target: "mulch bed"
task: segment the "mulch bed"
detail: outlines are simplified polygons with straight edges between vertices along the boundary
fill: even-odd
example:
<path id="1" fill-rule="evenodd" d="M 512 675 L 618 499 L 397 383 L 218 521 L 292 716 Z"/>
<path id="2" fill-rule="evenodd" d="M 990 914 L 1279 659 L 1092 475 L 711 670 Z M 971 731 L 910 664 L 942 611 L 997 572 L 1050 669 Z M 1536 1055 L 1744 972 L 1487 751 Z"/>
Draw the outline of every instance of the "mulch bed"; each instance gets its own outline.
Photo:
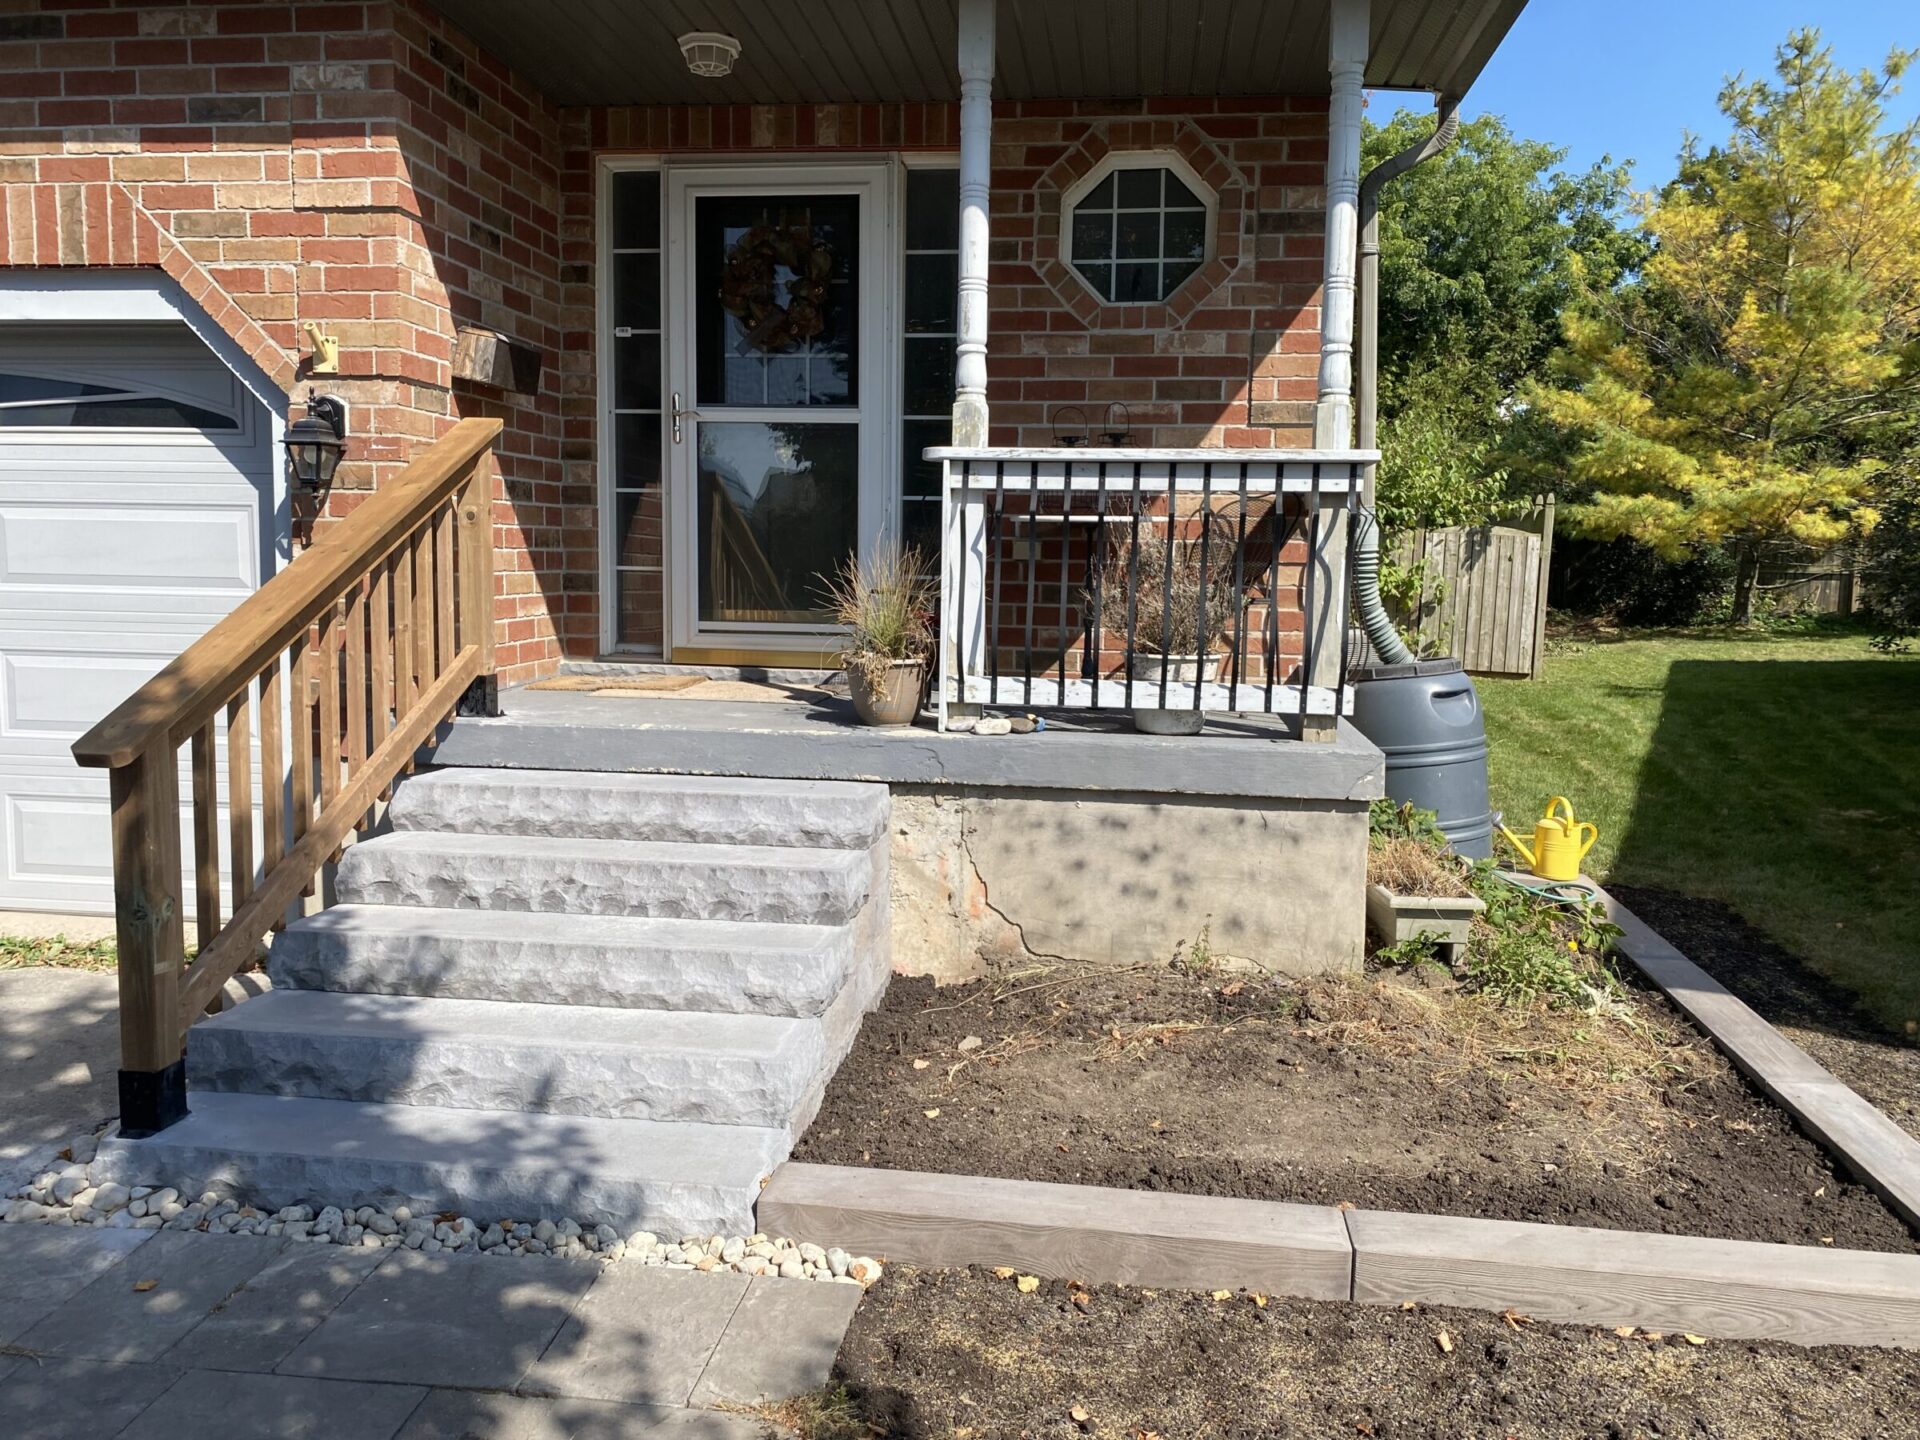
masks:
<path id="1" fill-rule="evenodd" d="M 1812 1057 L 1916 1137 L 1920 1137 L 1920 1040 L 1891 1032 L 1858 1005 L 1851 994 L 1745 923 L 1736 912 L 1721 903 L 1640 887 L 1608 885 L 1611 893 Z"/>
<path id="2" fill-rule="evenodd" d="M 905 1440 L 1076 1437 L 1176 1440 L 1367 1436 L 1390 1440 L 1479 1440 L 1483 1437 L 1590 1437 L 1594 1440 L 1780 1436 L 1804 1440 L 1875 1440 L 1919 1434 L 1920 1354 L 1905 1351 L 1822 1348 L 1614 1333 L 1434 1307 L 1406 1310 L 1235 1295 L 1228 1299 L 1104 1286 L 1077 1292 L 1066 1281 L 1046 1281 L 1033 1293 L 979 1270 L 920 1271 L 896 1266 L 865 1298 L 841 1347 L 835 1373 L 851 1395 L 854 1417 L 842 1432 Z"/>
<path id="3" fill-rule="evenodd" d="M 1399 1210 L 1911 1253 L 1920 1243 L 1868 1190 L 1849 1181 L 1653 990 L 1631 993 L 1632 1023 L 1565 1016 L 1523 1020 L 1441 983 L 1392 976 L 1308 983 L 1159 967 L 1129 970 L 1066 967 L 937 990 L 928 979 L 896 978 L 837 1074 L 794 1157 L 814 1162 Z"/>

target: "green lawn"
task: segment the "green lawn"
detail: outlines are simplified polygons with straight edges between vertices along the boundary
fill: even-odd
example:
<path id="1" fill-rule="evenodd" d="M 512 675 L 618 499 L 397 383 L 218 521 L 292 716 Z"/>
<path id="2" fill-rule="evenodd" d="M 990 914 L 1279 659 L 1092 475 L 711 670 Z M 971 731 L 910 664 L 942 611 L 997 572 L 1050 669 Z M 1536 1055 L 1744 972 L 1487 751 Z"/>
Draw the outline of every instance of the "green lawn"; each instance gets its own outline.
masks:
<path id="1" fill-rule="evenodd" d="M 1726 901 L 1773 938 L 1856 992 L 1897 1031 L 1920 1019 L 1920 656 L 1890 657 L 1872 653 L 1865 637 L 1695 634 L 1564 643 L 1549 658 L 1542 681 L 1478 681 L 1490 735 L 1493 803 L 1525 839 L 1550 794 L 1565 793 L 1601 833 L 1585 867 L 1596 876 Z"/>

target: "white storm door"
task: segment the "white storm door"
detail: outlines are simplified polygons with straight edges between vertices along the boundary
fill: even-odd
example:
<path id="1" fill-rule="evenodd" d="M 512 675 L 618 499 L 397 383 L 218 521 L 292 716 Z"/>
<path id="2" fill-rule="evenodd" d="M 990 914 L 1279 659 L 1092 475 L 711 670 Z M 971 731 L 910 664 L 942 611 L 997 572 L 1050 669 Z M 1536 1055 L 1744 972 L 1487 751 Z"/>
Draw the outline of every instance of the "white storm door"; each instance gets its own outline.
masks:
<path id="1" fill-rule="evenodd" d="M 890 292 L 890 166 L 875 164 L 704 169 L 668 172 L 668 461 L 672 640 L 675 646 L 818 652 L 837 634 L 826 611 L 825 588 L 847 557 L 875 546 L 888 516 L 889 400 L 896 386 L 889 357 L 883 297 Z"/>

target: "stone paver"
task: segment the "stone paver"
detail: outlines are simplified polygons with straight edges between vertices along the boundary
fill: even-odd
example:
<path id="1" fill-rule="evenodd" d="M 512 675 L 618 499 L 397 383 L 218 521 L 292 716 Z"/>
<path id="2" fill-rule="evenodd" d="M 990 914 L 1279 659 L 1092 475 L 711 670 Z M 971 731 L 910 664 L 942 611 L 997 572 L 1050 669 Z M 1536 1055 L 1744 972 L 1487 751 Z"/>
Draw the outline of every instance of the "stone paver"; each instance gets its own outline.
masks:
<path id="1" fill-rule="evenodd" d="M 174 1345 L 164 1358 L 205 1370 L 272 1371 L 387 1258 L 388 1251 L 315 1244 L 291 1245 L 249 1279 Z"/>
<path id="2" fill-rule="evenodd" d="M 598 1262 L 565 1260 L 499 1261 L 476 1257 L 426 1255 L 397 1249 L 278 1366 L 278 1373 L 438 1386 L 513 1389 L 549 1344 L 601 1270 Z"/>
<path id="3" fill-rule="evenodd" d="M 0 1383 L 0 1433 L 35 1440 L 98 1440 L 115 1434 L 136 1418 L 180 1378 L 181 1371 L 171 1366 L 105 1363 L 85 1360 L 53 1360 L 22 1363 Z"/>
<path id="4" fill-rule="evenodd" d="M 12 1297 L 15 1316 L 31 1314 L 22 1301 L 44 1286 L 46 1309 L 0 1358 L 0 1440 L 166 1440 L 207 1435 L 310 1440 L 760 1440 L 764 1428 L 737 1404 L 799 1392 L 823 1381 L 860 1293 L 855 1287 L 558 1259 L 508 1261 L 400 1250 L 355 1250 L 250 1237 L 0 1225 L 0 1298 Z"/>
<path id="5" fill-rule="evenodd" d="M 180 1440 L 196 1436 L 269 1437 L 273 1440 L 389 1440 L 428 1394 L 422 1387 L 201 1370 L 186 1373 L 127 1428 L 117 1433 L 117 1440 Z"/>
<path id="6" fill-rule="evenodd" d="M 114 974 L 50 967 L 0 971 L 0 1097 L 0 1194 L 30 1180 L 48 1154 L 117 1112 L 116 1076 L 119 1059 L 117 979 Z"/>
<path id="7" fill-rule="evenodd" d="M 577 1398 L 541 1399 L 472 1391 L 435 1390 L 394 1440 L 599 1440 L 630 1440 L 630 1436 L 654 1440 L 761 1440 L 765 1427 L 745 1417 L 651 1405 L 631 1405 Z"/>
<path id="8" fill-rule="evenodd" d="M 277 1239 L 161 1231 L 154 1234 L 123 1263 L 108 1270 L 32 1328 L 24 1343 L 43 1353 L 121 1362 L 154 1361 L 280 1252 L 283 1243 Z"/>
<path id="9" fill-rule="evenodd" d="M 527 1376 L 523 1388 L 529 1393 L 684 1406 L 750 1283 L 745 1276 L 615 1266 L 605 1271 Z"/>
<path id="10" fill-rule="evenodd" d="M 781 1400 L 818 1387 L 826 1382 L 842 1339 L 863 1292 L 856 1286 L 757 1277 L 753 1279 L 688 1402 L 699 1407 Z"/>
<path id="11" fill-rule="evenodd" d="M 22 1338 L 36 1323 L 152 1237 L 149 1231 L 102 1230 L 94 1243 L 76 1243 L 72 1231 L 34 1225 L 0 1225 L 0 1345 Z"/>

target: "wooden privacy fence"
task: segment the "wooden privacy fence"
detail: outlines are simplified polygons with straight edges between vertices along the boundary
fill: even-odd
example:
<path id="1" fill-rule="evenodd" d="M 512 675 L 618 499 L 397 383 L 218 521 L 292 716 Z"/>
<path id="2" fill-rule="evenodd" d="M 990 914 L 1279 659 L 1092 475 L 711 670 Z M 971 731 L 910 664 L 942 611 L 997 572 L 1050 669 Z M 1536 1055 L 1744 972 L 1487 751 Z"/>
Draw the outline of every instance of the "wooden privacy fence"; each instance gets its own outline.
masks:
<path id="1" fill-rule="evenodd" d="M 1532 512 L 1512 523 L 1414 530 L 1393 538 L 1387 547 L 1392 560 L 1405 570 L 1425 562 L 1426 576 L 1418 602 L 1409 608 L 1395 607 L 1395 621 L 1418 638 L 1419 653 L 1456 655 L 1470 674 L 1528 679 L 1537 674 L 1542 660 L 1554 517 L 1554 497 L 1542 496 Z"/>
<path id="2" fill-rule="evenodd" d="M 72 749 L 79 764 L 109 769 L 120 999 L 122 1134 L 139 1139 L 183 1118 L 185 1031 L 298 898 L 456 705 L 471 682 L 493 675 L 492 448 L 502 424 L 478 419 L 461 422 L 96 725 Z M 188 746 L 194 886 L 200 948 L 191 968 L 185 965 L 179 750 Z M 222 883 L 220 780 L 226 784 L 229 886 Z"/>

